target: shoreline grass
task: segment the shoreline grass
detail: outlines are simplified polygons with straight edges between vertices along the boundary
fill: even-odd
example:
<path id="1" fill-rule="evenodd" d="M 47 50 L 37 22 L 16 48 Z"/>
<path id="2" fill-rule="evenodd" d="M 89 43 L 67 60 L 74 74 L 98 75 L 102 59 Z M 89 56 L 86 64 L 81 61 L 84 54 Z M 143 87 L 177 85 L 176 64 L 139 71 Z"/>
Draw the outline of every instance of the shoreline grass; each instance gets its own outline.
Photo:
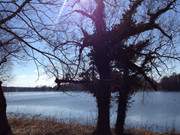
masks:
<path id="1" fill-rule="evenodd" d="M 67 123 L 63 121 L 58 121 L 54 119 L 50 118 L 40 118 L 37 116 L 33 116 L 29 117 L 21 116 L 16 117 L 14 116 L 8 116 L 9 122 L 13 131 L 14 135 L 91 135 L 95 127 L 93 126 L 87 126 L 76 123 L 75 122 Z M 132 128 L 130 129 L 126 129 L 126 131 L 127 135 L 180 135 L 180 133 L 176 133 L 173 130 L 166 133 L 161 133 L 149 131 L 145 129 L 136 128 Z M 113 133 L 113 128 L 112 131 Z"/>

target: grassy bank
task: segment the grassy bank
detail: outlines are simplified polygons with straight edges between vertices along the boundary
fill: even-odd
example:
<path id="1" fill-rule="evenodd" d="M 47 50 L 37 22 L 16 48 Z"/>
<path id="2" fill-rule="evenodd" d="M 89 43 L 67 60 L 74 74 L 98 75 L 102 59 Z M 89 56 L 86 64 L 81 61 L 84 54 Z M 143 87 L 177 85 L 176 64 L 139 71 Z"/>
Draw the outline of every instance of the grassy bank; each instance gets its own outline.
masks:
<path id="1" fill-rule="evenodd" d="M 37 117 L 19 117 L 9 116 L 9 121 L 12 128 L 14 134 L 17 135 L 91 135 L 91 134 L 94 129 L 94 127 L 92 126 L 84 126 L 76 123 L 72 123 L 58 122 L 56 120 L 47 118 L 48 119 L 41 119 Z M 180 134 L 171 132 L 167 133 L 155 133 L 142 129 L 129 129 L 125 131 L 129 134 L 127 135 L 180 135 Z"/>

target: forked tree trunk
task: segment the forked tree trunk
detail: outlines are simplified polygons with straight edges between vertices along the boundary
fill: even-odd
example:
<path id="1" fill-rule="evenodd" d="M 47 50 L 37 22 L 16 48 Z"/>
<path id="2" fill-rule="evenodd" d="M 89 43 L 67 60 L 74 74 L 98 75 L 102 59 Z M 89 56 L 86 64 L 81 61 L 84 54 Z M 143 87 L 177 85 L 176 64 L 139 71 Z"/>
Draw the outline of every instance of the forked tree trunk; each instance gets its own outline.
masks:
<path id="1" fill-rule="evenodd" d="M 0 135 L 12 135 L 12 132 L 10 127 L 8 123 L 6 112 L 6 108 L 7 104 L 6 106 L 6 101 L 5 97 L 3 93 L 2 86 L 1 87 L 2 82 L 0 80 Z"/>

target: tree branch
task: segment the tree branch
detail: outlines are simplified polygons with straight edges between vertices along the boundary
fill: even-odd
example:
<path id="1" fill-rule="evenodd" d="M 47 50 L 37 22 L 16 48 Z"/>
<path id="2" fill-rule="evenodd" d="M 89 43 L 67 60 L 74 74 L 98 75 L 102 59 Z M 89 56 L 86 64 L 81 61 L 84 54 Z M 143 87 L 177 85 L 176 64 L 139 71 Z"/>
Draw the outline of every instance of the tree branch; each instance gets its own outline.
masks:
<path id="1" fill-rule="evenodd" d="M 0 20 L 0 27 L 3 23 L 4 24 L 8 21 L 15 17 L 20 11 L 21 13 L 21 11 L 27 3 L 28 3 L 32 0 L 25 0 L 18 8 L 15 12 L 5 18 Z"/>

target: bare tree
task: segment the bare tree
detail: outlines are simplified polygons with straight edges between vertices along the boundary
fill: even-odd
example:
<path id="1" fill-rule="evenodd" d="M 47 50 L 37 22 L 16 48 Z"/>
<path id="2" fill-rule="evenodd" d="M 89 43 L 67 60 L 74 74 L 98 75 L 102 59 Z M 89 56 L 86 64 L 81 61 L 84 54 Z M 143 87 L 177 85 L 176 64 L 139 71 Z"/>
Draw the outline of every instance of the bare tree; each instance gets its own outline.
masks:
<path id="1" fill-rule="evenodd" d="M 93 84 L 94 94 L 97 101 L 98 113 L 97 126 L 94 134 L 101 135 L 111 135 L 110 122 L 110 116 L 111 86 L 113 82 L 117 82 L 111 77 L 114 70 L 119 72 L 119 75 L 123 75 L 123 81 L 118 82 L 122 84 L 120 91 L 131 91 L 125 84 L 129 81 L 129 74 L 134 74 L 134 76 L 141 76 L 150 83 L 152 82 L 149 76 L 151 69 L 156 70 L 159 74 L 158 65 L 158 61 L 154 62 L 157 59 L 163 63 L 161 58 L 174 58 L 172 55 L 171 49 L 173 45 L 173 39 L 176 35 L 177 31 L 177 26 L 171 24 L 177 20 L 173 20 L 172 16 L 175 16 L 177 11 L 178 0 L 153 1 L 151 0 L 128 0 L 130 1 L 113 0 L 108 1 L 104 0 L 74 1 L 64 2 L 56 0 L 50 1 L 43 1 L 39 0 L 35 1 L 31 0 L 26 0 L 22 1 L 0 1 L 1 8 L 0 19 L 0 29 L 5 35 L 0 41 L 3 42 L 12 39 L 18 46 L 23 51 L 34 61 L 36 65 L 43 65 L 50 72 L 57 77 L 56 82 L 59 83 L 63 82 L 84 83 L 84 81 L 79 81 L 81 73 L 88 71 L 91 75 L 91 79 L 87 81 Z M 117 133 L 122 135 L 125 115 L 119 123 L 117 119 L 116 129 Z M 126 103 L 127 99 L 119 98 L 119 105 Z M 171 16 L 172 19 L 168 19 L 167 21 L 162 21 L 166 16 Z M 54 14 L 56 14 L 60 11 L 59 17 L 56 19 Z M 39 53 L 43 59 L 46 58 L 46 60 L 40 60 Z M 126 107 L 119 106 L 119 110 Z M 125 113 L 119 115 L 120 119 Z M 161 43 L 160 44 L 159 39 L 163 39 Z M 57 20 L 56 24 L 53 20 Z M 52 66 L 46 66 L 50 64 Z M 130 97 L 125 95 L 123 96 Z"/>
<path id="2" fill-rule="evenodd" d="M 111 135 L 109 113 L 111 93 L 110 87 L 113 80 L 111 75 L 113 70 L 117 70 L 119 72 L 123 69 L 124 78 L 123 80 L 124 84 L 121 88 L 121 95 L 123 94 L 122 89 L 128 92 L 119 98 L 119 110 L 123 110 L 122 114 L 118 113 L 118 118 L 123 118 L 118 120 L 117 119 L 116 130 L 116 134 L 122 134 L 125 116 L 126 103 L 131 89 L 127 87 L 128 78 L 129 74 L 134 74 L 134 76 L 141 76 L 155 88 L 153 82 L 149 76 L 150 71 L 157 71 L 159 74 L 159 61 L 163 66 L 164 62 L 164 58 L 175 58 L 172 49 L 174 45 L 173 38 L 176 38 L 176 29 L 179 23 L 172 17 L 176 15 L 176 9 L 179 1 L 174 0 L 160 1 L 142 0 L 118 1 L 113 0 L 109 2 L 102 0 L 95 0 L 88 3 L 88 7 L 87 7 L 81 3 L 69 4 L 68 11 L 70 11 L 61 17 L 64 23 L 59 26 L 62 30 L 59 35 L 59 41 L 55 47 L 55 51 L 58 53 L 63 51 L 67 53 L 73 52 L 78 55 L 71 54 L 65 56 L 65 59 L 77 65 L 76 70 L 74 64 L 68 66 L 74 67 L 66 70 L 70 75 L 67 81 L 76 79 L 73 73 L 77 74 L 79 68 L 79 72 L 89 70 L 87 64 L 88 58 L 87 54 L 92 53 L 93 57 L 93 62 L 95 66 L 97 74 L 96 79 L 97 82 L 95 95 L 97 100 L 98 112 L 97 126 L 94 134 L 103 135 Z M 171 18 L 166 21 L 162 21 L 166 17 L 171 16 Z M 57 82 L 62 82 L 60 78 Z M 175 21 L 176 23 L 171 24 Z"/>
<path id="3" fill-rule="evenodd" d="M 53 40 L 49 40 L 57 30 L 55 28 L 57 18 L 59 13 L 60 8 L 63 3 L 56 0 L 51 1 L 37 0 L 10 1 L 2 0 L 0 3 L 0 36 L 1 34 L 0 43 L 1 47 L 5 48 L 9 47 L 14 48 L 18 48 L 19 52 L 15 54 L 13 53 L 9 53 L 12 57 L 21 60 L 25 60 L 25 59 L 33 61 L 37 67 L 41 65 L 42 66 L 48 69 L 48 65 L 50 65 L 51 69 L 56 69 L 53 63 L 58 62 L 63 64 L 67 64 L 65 62 L 55 55 L 52 50 L 48 45 L 54 45 Z M 57 74 L 55 70 L 54 73 Z M 8 49 L 7 50 L 8 53 Z"/>
<path id="4" fill-rule="evenodd" d="M 6 101 L 1 84 L 2 84 L 2 81 L 7 79 L 7 74 L 11 61 L 18 60 L 30 60 L 34 61 L 35 65 L 37 66 L 41 65 L 48 68 L 47 63 L 51 63 L 51 66 L 54 66 L 53 62 L 55 61 L 62 62 L 60 58 L 56 57 L 53 53 L 50 53 L 50 48 L 48 48 L 47 44 L 51 44 L 48 39 L 54 31 L 53 18 L 52 14 L 57 12 L 52 10 L 52 6 L 55 10 L 62 4 L 57 2 L 56 0 L 47 2 L 38 0 L 25 0 L 19 1 L 5 0 L 1 0 L 0 3 L 0 135 L 8 135 L 12 134 L 10 127 L 8 123 L 6 112 Z M 47 59 L 44 61 L 40 61 L 40 59 Z M 52 69 L 56 69 L 55 67 Z"/>

